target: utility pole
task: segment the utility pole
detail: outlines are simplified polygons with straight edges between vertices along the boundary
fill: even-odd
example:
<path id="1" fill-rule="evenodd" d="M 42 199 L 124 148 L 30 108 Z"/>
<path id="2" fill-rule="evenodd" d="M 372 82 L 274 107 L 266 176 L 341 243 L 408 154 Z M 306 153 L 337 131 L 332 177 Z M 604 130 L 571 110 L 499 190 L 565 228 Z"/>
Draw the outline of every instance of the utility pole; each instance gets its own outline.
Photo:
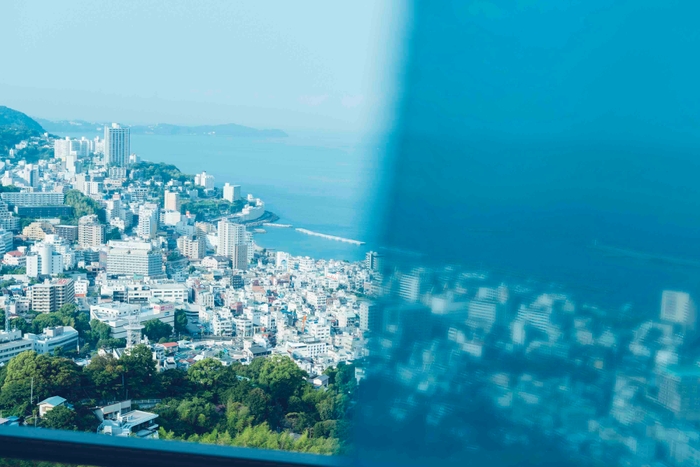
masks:
<path id="1" fill-rule="evenodd" d="M 34 377 L 31 377 L 31 382 L 30 399 L 30 405 L 33 405 L 33 387 Z"/>

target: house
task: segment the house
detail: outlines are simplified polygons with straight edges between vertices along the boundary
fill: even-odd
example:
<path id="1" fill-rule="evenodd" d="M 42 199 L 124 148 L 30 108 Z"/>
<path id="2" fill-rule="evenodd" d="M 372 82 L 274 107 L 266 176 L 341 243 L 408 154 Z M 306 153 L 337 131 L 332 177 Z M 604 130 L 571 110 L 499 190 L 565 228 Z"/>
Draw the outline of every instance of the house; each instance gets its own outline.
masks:
<path id="1" fill-rule="evenodd" d="M 161 367 L 163 371 L 171 369 L 176 369 L 177 365 L 174 357 L 170 356 L 169 356 L 162 361 L 162 365 Z"/>
<path id="2" fill-rule="evenodd" d="M 131 411 L 131 400 L 125 400 L 127 401 L 116 402 L 105 406 L 99 407 L 92 409 L 96 417 L 101 421 L 108 420 L 112 420 L 116 419 L 121 412 L 126 412 Z"/>
<path id="3" fill-rule="evenodd" d="M 271 354 L 271 350 L 257 344 L 254 344 L 247 348 L 243 350 L 246 357 L 251 362 L 254 358 L 267 356 Z"/>
<path id="4" fill-rule="evenodd" d="M 161 344 L 164 347 L 167 354 L 172 354 L 176 353 L 179 349 L 179 346 L 177 342 L 170 342 Z"/>
<path id="5" fill-rule="evenodd" d="M 327 388 L 328 386 L 329 377 L 326 375 L 321 375 L 314 377 L 311 381 L 311 383 L 317 388 Z"/>
<path id="6" fill-rule="evenodd" d="M 59 396 L 53 396 L 42 401 L 37 404 L 39 408 L 39 417 L 43 419 L 44 415 L 56 407 L 63 405 L 65 405 L 70 408 L 69 404 L 66 404 L 66 399 Z"/>
<path id="7" fill-rule="evenodd" d="M 105 435 L 123 437 L 133 437 L 158 439 L 158 425 L 153 422 L 158 418 L 157 414 L 152 413 L 139 410 L 131 410 L 131 400 L 127 400 L 96 408 L 93 412 L 101 422 L 97 432 Z"/>

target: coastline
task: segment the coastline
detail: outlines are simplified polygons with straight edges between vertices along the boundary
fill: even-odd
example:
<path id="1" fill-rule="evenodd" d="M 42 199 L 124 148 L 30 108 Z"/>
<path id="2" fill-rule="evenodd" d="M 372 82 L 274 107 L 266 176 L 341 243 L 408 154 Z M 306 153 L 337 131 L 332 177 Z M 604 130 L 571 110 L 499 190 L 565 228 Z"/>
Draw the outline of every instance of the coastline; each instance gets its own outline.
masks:
<path id="1" fill-rule="evenodd" d="M 273 223 L 281 219 L 276 214 L 270 211 L 265 211 L 263 215 L 259 218 L 251 221 L 240 222 L 247 227 L 257 227 L 261 226 L 266 223 Z"/>

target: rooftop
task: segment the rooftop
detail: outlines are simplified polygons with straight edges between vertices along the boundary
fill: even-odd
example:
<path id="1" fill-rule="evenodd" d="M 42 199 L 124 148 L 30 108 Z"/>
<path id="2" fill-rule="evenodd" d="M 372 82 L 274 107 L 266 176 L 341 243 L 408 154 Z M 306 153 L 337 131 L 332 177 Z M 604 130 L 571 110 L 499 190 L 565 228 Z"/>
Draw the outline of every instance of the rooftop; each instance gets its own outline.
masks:
<path id="1" fill-rule="evenodd" d="M 46 404 L 51 406 L 56 407 L 66 402 L 66 399 L 59 396 L 52 396 L 38 403 L 37 405 L 42 405 Z"/>

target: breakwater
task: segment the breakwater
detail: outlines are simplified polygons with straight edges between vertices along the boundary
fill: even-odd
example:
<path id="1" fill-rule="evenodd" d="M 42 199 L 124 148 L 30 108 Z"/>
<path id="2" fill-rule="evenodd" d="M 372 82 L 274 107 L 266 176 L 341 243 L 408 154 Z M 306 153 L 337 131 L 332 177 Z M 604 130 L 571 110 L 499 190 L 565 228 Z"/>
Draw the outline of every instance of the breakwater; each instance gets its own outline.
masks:
<path id="1" fill-rule="evenodd" d="M 315 236 L 331 240 L 358 245 L 363 245 L 366 243 L 364 242 L 352 239 L 320 233 L 301 228 L 296 228 L 295 230 L 301 233 L 313 236 Z"/>

